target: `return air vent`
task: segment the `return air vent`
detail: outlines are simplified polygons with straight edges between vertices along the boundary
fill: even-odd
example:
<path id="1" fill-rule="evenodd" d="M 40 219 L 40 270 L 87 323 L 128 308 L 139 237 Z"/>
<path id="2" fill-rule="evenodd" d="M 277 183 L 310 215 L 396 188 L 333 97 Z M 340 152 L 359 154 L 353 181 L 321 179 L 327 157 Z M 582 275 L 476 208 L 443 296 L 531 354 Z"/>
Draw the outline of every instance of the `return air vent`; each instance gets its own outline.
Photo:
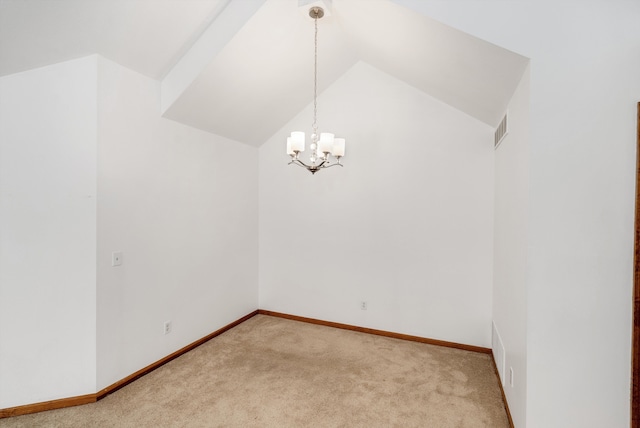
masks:
<path id="1" fill-rule="evenodd" d="M 494 135 L 494 148 L 497 148 L 502 141 L 508 134 L 508 127 L 507 114 L 505 114 L 505 115 L 500 123 L 497 128 Z"/>
<path id="2" fill-rule="evenodd" d="M 506 354 L 504 346 L 501 337 L 498 332 L 495 322 L 492 322 L 492 351 L 494 359 L 500 380 L 503 386 L 506 386 L 505 371 Z"/>

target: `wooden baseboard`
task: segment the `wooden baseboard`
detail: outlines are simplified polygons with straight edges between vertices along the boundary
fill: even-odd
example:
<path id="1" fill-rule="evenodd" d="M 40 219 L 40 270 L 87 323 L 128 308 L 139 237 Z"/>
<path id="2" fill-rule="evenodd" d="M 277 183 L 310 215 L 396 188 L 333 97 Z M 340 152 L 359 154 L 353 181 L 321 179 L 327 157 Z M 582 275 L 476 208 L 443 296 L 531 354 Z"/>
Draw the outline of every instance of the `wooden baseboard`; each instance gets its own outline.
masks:
<path id="1" fill-rule="evenodd" d="M 500 389 L 505 409 L 507 415 L 510 428 L 514 428 L 514 423 L 510 411 L 503 386 L 502 381 L 500 378 L 499 373 L 495 359 L 495 356 L 492 351 L 491 358 L 494 370 Z"/>
<path id="2" fill-rule="evenodd" d="M 157 361 L 150 365 L 103 389 L 96 394 L 98 400 L 99 400 L 116 391 L 178 357 L 186 353 L 234 327 L 258 314 L 258 309 L 241 318 L 194 342 Z"/>
<path id="3" fill-rule="evenodd" d="M 292 315 L 265 310 L 256 310 L 245 316 L 190 344 L 138 371 L 103 389 L 97 393 L 14 407 L 10 408 L 0 409 L 0 418 L 23 415 L 95 402 L 114 392 L 176 358 L 186 353 L 208 341 L 258 314 L 266 315 L 304 322 L 349 330 L 393 338 L 477 352 L 491 354 L 491 349 L 482 347 L 432 339 L 380 330 Z M 502 386 L 499 382 L 508 417 L 512 428 L 513 424 Z M 494 362 L 494 367 L 497 376 L 497 369 Z"/>
<path id="4" fill-rule="evenodd" d="M 204 337 L 184 347 L 144 368 L 109 386 L 96 393 L 25 405 L 10 408 L 0 409 L 0 419 L 15 416 L 28 414 L 91 403 L 95 402 L 101 399 L 167 363 L 172 360 L 186 353 L 258 314 L 258 309 L 249 314 L 227 325 Z"/>
<path id="5" fill-rule="evenodd" d="M 0 419 L 45 411 L 91 403 L 96 402 L 96 394 L 88 394 L 86 395 L 78 396 L 42 402 L 14 407 L 10 408 L 0 409 Z"/>
<path id="6" fill-rule="evenodd" d="M 428 344 L 447 347 L 488 354 L 492 353 L 491 349 L 477 346 L 426 338 L 422 337 L 409 335 L 374 329 L 327 321 L 304 317 L 260 309 L 258 312 L 260 314 L 283 318 L 298 321 L 326 326 L 360 332 L 382 336 Z"/>
<path id="7" fill-rule="evenodd" d="M 491 349 L 482 347 L 432 339 L 396 333 L 380 330 L 361 327 L 345 324 L 315 319 L 265 310 L 260 309 L 257 313 L 261 314 L 298 321 L 326 326 L 366 333 L 405 340 L 459 349 L 488 354 L 491 356 L 491 360 L 499 387 L 507 416 L 510 428 L 514 428 L 514 424 L 499 374 L 493 353 Z"/>

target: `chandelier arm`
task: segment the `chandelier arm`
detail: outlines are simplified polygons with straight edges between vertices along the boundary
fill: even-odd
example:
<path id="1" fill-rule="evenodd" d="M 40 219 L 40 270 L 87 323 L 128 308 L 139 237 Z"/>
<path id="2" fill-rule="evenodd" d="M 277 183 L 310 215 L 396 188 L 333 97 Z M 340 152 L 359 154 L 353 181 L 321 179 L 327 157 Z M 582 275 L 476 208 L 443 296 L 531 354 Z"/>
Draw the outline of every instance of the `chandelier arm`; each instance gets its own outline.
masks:
<path id="1" fill-rule="evenodd" d="M 305 163 L 299 159 L 293 159 L 287 164 L 296 164 L 302 166 L 306 168 L 313 168 L 317 169 L 321 168 L 325 168 L 328 166 L 322 166 L 329 163 L 328 161 L 324 160 L 322 162 L 317 165 L 309 165 Z"/>
<path id="2" fill-rule="evenodd" d="M 327 168 L 326 163 L 327 165 L 327 161 L 323 161 L 320 163 L 316 165 L 314 164 L 308 165 L 303 162 L 299 160 L 296 160 L 297 163 L 306 168 L 310 170 L 317 170 Z"/>
<path id="3" fill-rule="evenodd" d="M 326 169 L 335 166 L 344 166 L 339 163 L 333 163 L 333 164 L 326 160 L 322 161 L 319 165 L 309 165 L 298 159 L 293 159 L 287 164 L 289 165 L 293 164 L 306 169 L 313 174 L 321 169 Z"/>
<path id="4" fill-rule="evenodd" d="M 292 164 L 297 165 L 303 167 L 309 167 L 301 161 L 296 159 L 293 160 L 292 160 L 287 164 L 290 165 Z"/>
<path id="5" fill-rule="evenodd" d="M 334 164 L 329 164 L 325 166 L 323 166 L 324 169 L 332 167 L 337 166 L 343 167 L 343 164 L 339 163 L 332 163 Z"/>

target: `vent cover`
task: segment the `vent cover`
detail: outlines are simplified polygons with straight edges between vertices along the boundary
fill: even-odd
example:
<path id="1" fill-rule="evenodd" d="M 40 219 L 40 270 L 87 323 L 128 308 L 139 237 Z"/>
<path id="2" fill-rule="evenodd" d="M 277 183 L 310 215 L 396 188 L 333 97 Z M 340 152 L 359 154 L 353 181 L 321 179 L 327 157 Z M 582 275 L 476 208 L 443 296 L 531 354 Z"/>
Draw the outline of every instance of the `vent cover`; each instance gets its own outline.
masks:
<path id="1" fill-rule="evenodd" d="M 507 118 L 508 114 L 505 114 L 505 115 L 500 123 L 497 128 L 494 135 L 494 148 L 497 148 L 502 141 L 508 134 L 508 123 Z"/>
<path id="2" fill-rule="evenodd" d="M 505 377 L 505 372 L 506 354 L 504 346 L 501 338 L 496 327 L 495 322 L 492 322 L 492 350 L 495 364 L 498 371 L 499 376 L 503 386 L 506 386 Z"/>

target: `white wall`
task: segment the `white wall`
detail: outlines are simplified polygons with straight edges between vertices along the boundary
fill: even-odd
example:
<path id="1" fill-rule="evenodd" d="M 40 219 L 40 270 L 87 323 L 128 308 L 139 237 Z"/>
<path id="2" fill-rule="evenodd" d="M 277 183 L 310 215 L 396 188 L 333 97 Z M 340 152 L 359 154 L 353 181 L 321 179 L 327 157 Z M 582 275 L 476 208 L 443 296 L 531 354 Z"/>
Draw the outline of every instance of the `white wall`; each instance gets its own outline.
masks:
<path id="1" fill-rule="evenodd" d="M 96 236 L 95 231 L 96 201 L 96 57 L 88 57 L 0 78 L 0 408 L 4 408 L 95 392 L 96 346 L 95 318 L 96 314 L 95 277 Z"/>
<path id="2" fill-rule="evenodd" d="M 310 131 L 312 113 L 310 105 L 260 148 L 260 308 L 269 310 L 480 346 L 490 347 L 493 226 L 493 131 L 487 126 L 364 63 L 358 63 L 321 95 L 318 101 L 318 119 L 321 131 L 331 131 L 348 139 L 344 166 L 322 171 L 313 176 L 302 168 L 286 165 L 285 142 L 287 134 L 294 130 Z M 368 301 L 368 310 L 362 312 L 358 303 Z"/>
<path id="3" fill-rule="evenodd" d="M 640 2 L 620 0 L 555 2 L 532 0 L 515 2 L 487 1 L 395 0 L 461 30 L 531 58 L 531 91 L 530 194 L 528 256 L 527 325 L 527 426 L 531 428 L 578 427 L 629 427 L 633 232 L 636 149 L 636 104 L 640 97 L 640 44 Z"/>
<path id="4" fill-rule="evenodd" d="M 258 150 L 160 117 L 159 83 L 99 57 L 90 57 L 0 78 L 0 408 L 93 393 L 258 308 Z M 111 268 L 111 252 L 122 251 L 124 264 Z M 173 332 L 165 336 L 162 330 L 164 321 L 172 320 Z"/>
<path id="5" fill-rule="evenodd" d="M 514 424 L 519 427 L 526 424 L 527 348 L 527 308 L 526 304 L 527 282 L 527 261 L 529 198 L 529 138 L 530 132 L 529 115 L 529 97 L 530 85 L 529 70 L 527 69 L 508 106 L 508 124 L 509 132 L 495 151 L 495 196 L 493 318 L 506 353 L 503 379 L 503 386 L 509 405 Z M 513 370 L 513 387 L 511 383 L 510 368 Z M 494 355 L 502 349 L 494 349 Z M 495 360 L 499 365 L 499 357 Z"/>
<path id="6" fill-rule="evenodd" d="M 97 222 L 98 244 L 97 256 L 98 300 L 98 389 L 104 388 L 143 367 L 249 313 L 258 308 L 258 149 L 160 118 L 159 83 L 100 57 L 98 73 L 98 209 Z M 112 251 L 123 251 L 123 266 L 111 267 Z M 173 330 L 169 335 L 163 335 L 163 322 L 172 320 Z"/>

